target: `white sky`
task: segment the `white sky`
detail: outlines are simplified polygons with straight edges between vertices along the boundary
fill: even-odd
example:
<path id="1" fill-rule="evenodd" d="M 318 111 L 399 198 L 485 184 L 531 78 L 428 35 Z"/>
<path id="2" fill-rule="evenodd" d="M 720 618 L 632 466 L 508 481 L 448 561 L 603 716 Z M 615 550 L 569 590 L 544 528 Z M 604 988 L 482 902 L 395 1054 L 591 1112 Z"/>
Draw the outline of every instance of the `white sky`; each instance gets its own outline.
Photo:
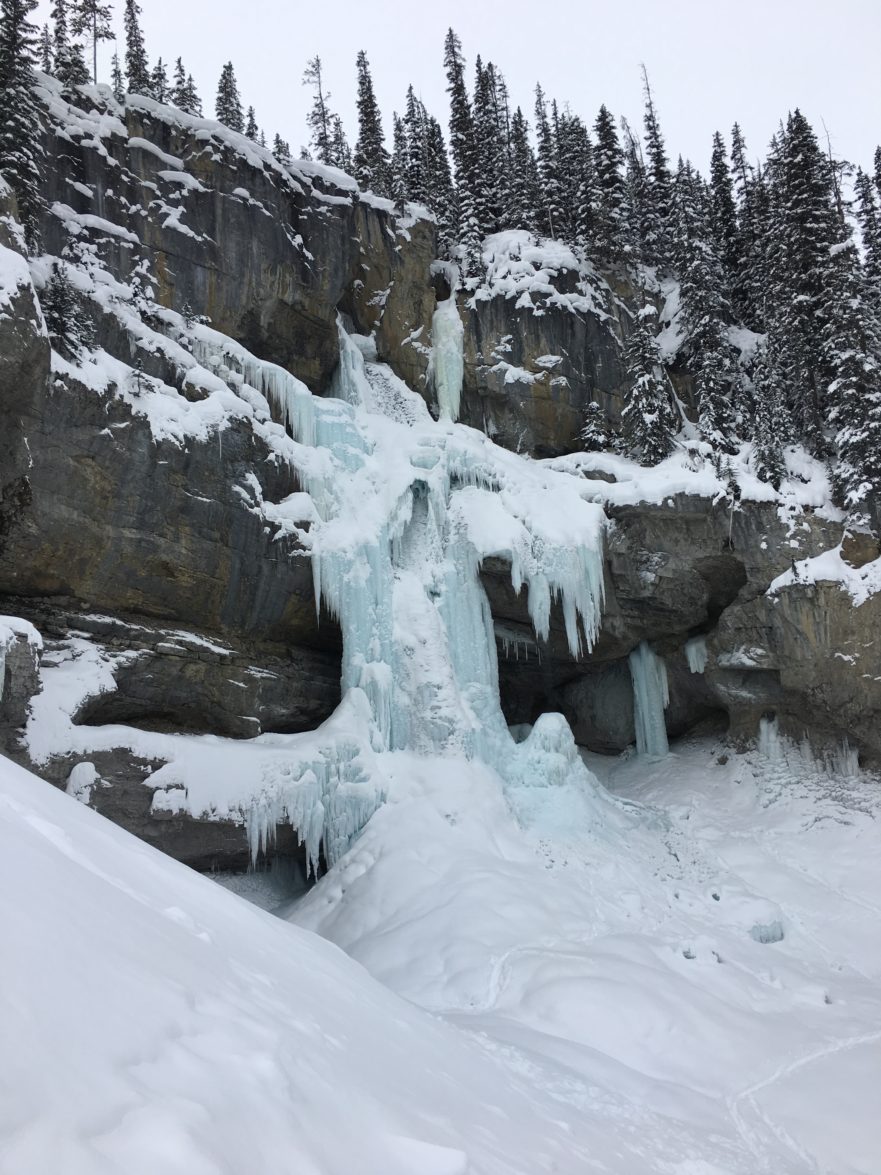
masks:
<path id="1" fill-rule="evenodd" d="M 648 68 L 671 161 L 681 152 L 706 171 L 712 132 L 720 128 L 728 139 L 732 122 L 740 121 L 752 156 L 761 155 L 778 121 L 799 105 L 821 135 L 824 120 L 836 154 L 869 168 L 881 129 L 881 0 L 510 0 L 448 0 L 442 5 L 414 5 L 411 0 L 327 0 L 305 3 L 286 0 L 141 0 L 149 58 L 182 59 L 195 76 L 207 115 L 211 116 L 221 65 L 233 60 L 245 106 L 252 103 L 269 138 L 277 131 L 289 140 L 295 155 L 305 139 L 305 116 L 309 93 L 300 83 L 306 60 L 318 52 L 323 60 L 334 107 L 342 116 L 351 141 L 355 139 L 355 56 L 365 48 L 388 126 L 393 108 L 401 111 L 410 81 L 447 130 L 447 99 L 442 65 L 443 37 L 451 24 L 462 39 L 470 77 L 477 52 L 503 69 L 513 99 L 531 118 L 535 82 L 591 123 L 601 102 L 641 128 L 640 61 Z M 115 0 L 121 41 L 123 0 Z M 102 51 L 106 81 L 111 50 Z M 41 20 L 50 6 L 42 0 Z"/>

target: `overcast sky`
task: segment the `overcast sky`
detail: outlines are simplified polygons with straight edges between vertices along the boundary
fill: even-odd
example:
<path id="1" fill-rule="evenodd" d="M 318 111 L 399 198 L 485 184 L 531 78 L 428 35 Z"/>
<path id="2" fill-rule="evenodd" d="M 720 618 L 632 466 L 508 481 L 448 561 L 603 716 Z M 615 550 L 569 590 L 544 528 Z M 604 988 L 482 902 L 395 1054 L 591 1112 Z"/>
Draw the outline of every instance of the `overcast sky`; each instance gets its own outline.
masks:
<path id="1" fill-rule="evenodd" d="M 451 24 L 462 39 L 470 76 L 476 53 L 502 69 L 514 100 L 531 117 L 535 82 L 591 122 L 601 102 L 641 126 L 641 61 L 648 69 L 672 162 L 680 152 L 706 170 L 712 132 L 740 121 L 752 156 L 762 154 L 779 120 L 799 105 L 822 135 L 825 121 L 836 154 L 868 167 L 881 133 L 881 0 L 548 0 L 452 0 L 435 5 L 398 0 L 141 0 L 143 26 L 151 62 L 158 56 L 173 61 L 179 54 L 195 77 L 207 116 L 211 114 L 221 65 L 232 59 L 245 105 L 252 104 L 270 140 L 278 130 L 297 154 L 305 138 L 305 115 L 309 94 L 300 83 L 306 60 L 317 53 L 323 60 L 335 110 L 343 116 L 350 139 L 355 140 L 355 56 L 362 47 L 370 59 L 376 91 L 389 125 L 393 109 L 401 111 L 409 82 L 446 129 L 447 103 L 442 65 L 443 37 Z M 122 0 L 115 0 L 122 44 Z M 105 81 L 109 74 L 110 49 L 103 54 Z"/>

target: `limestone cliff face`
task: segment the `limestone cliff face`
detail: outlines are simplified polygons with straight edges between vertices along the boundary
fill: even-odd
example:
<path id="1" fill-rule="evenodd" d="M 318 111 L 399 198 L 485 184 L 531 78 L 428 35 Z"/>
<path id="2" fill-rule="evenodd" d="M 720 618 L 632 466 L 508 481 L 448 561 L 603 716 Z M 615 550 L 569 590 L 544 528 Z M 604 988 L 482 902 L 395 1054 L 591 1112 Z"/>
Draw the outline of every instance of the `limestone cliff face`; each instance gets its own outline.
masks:
<path id="1" fill-rule="evenodd" d="M 59 367 L 50 374 L 50 351 L 35 292 L 21 258 L 14 206 L 5 190 L 0 193 L 0 245 L 18 257 L 24 277 L 0 306 L 0 611 L 32 618 L 51 646 L 76 629 L 109 652 L 133 651 L 115 670 L 117 689 L 85 704 L 77 720 L 242 737 L 314 727 L 339 700 L 339 629 L 326 617 L 317 620 L 309 560 L 303 549 L 254 509 L 254 493 L 274 503 L 300 488 L 249 420 L 237 419 L 207 440 L 159 437 L 125 397 L 97 392 Z M 357 332 L 374 334 L 379 355 L 431 402 L 428 382 L 432 313 L 451 290 L 434 262 L 435 226 L 423 217 L 396 218 L 388 205 L 359 197 L 346 177 L 303 165 L 288 176 L 266 155 L 147 102 L 76 112 L 54 90 L 46 93 L 48 174 L 45 250 L 58 256 L 73 243 L 100 258 L 102 271 L 125 283 L 140 269 L 150 273 L 157 305 L 209 317 L 213 327 L 325 393 L 338 360 L 337 314 L 346 315 Z M 781 518 L 778 503 L 743 503 L 737 508 L 681 494 L 660 505 L 611 506 L 606 552 L 606 608 L 600 641 L 584 661 L 572 661 L 558 616 L 541 649 L 529 631 L 525 598 L 512 592 L 508 567 L 489 560 L 483 573 L 498 631 L 503 704 L 511 722 L 533 721 L 544 709 L 562 709 L 582 744 L 613 753 L 634 740 L 628 653 L 646 639 L 666 658 L 671 685 L 670 732 L 677 735 L 707 716 L 725 716 L 736 738 L 753 738 L 761 715 L 773 712 L 787 732 L 832 741 L 848 732 L 866 759 L 881 761 L 881 644 L 875 645 L 881 596 L 856 607 L 838 584 L 794 585 L 770 596 L 767 588 L 792 562 L 834 547 L 842 540 L 842 525 L 809 513 Z M 591 302 L 562 269 L 539 314 L 508 294 L 457 297 L 465 325 L 464 420 L 507 446 L 542 458 L 576 448 L 584 406 L 595 398 L 616 418 L 625 386 L 620 343 L 627 330 L 627 289 L 604 289 Z M 150 816 L 149 764 L 112 753 L 96 765 L 105 784 L 94 800 L 109 815 L 195 864 L 241 861 L 244 833 L 216 823 L 197 832 L 180 820 Z M 190 396 L 172 358 L 131 332 L 109 306 L 92 306 L 100 346 Z M 682 648 L 696 634 L 707 637 L 706 672 L 690 673 Z M 39 769 L 64 784 L 74 761 L 66 756 Z M 16 734 L 6 724 L 6 750 L 15 750 Z"/>

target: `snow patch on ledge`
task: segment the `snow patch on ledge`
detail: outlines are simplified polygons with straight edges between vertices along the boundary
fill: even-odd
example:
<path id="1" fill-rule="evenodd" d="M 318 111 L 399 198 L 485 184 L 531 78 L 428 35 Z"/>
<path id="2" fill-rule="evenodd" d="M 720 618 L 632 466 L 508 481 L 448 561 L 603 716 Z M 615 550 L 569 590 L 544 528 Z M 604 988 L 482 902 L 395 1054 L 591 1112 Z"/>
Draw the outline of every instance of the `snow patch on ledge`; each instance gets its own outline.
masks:
<path id="1" fill-rule="evenodd" d="M 813 585 L 819 583 L 836 583 L 851 596 L 855 607 L 862 605 L 871 597 L 881 591 L 881 557 L 859 568 L 854 568 L 844 560 L 840 545 L 823 552 L 817 556 L 794 562 L 792 567 L 772 581 L 766 594 L 772 596 L 786 588 Z"/>

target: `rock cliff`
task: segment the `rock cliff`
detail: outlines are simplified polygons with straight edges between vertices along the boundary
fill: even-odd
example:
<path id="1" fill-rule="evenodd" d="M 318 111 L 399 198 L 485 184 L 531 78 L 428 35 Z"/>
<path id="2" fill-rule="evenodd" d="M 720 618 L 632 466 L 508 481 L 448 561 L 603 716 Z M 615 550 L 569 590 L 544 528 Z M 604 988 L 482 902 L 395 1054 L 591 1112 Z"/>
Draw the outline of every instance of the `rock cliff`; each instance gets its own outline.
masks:
<path id="1" fill-rule="evenodd" d="M 0 191 L 0 242 L 11 278 L 0 295 L 0 611 L 32 620 L 52 649 L 75 632 L 105 653 L 116 685 L 82 701 L 76 722 L 241 737 L 316 727 L 339 702 L 340 634 L 333 619 L 316 614 L 310 561 L 295 533 L 258 508 L 301 491 L 254 413 L 242 412 L 214 431 L 159 430 L 123 382 L 150 378 L 181 412 L 210 404 L 211 388 L 174 341 L 175 322 L 205 315 L 214 330 L 301 378 L 315 393 L 327 392 L 339 360 L 337 316 L 374 338 L 378 355 L 430 403 L 431 320 L 438 300 L 452 294 L 444 268 L 434 266 L 434 225 L 415 209 L 398 218 L 388 203 L 358 194 L 348 177 L 304 162 L 289 171 L 247 140 L 137 98 L 122 111 L 105 93 L 74 105 L 46 84 L 48 174 L 43 237 L 47 255 L 66 256 L 82 277 L 99 346 L 127 374 L 102 385 L 51 353 L 37 298 L 48 267 L 40 258 L 27 271 L 9 191 Z M 615 474 L 587 472 L 610 520 L 605 551 L 606 606 L 599 641 L 583 660 L 572 660 L 558 614 L 546 643 L 532 637 L 524 597 L 513 594 L 507 568 L 489 559 L 482 570 L 497 628 L 503 705 L 511 723 L 530 722 L 548 708 L 567 714 L 579 743 L 613 753 L 633 742 L 632 693 L 626 656 L 644 640 L 666 659 L 671 695 L 667 727 L 674 736 L 708 717 L 725 718 L 735 739 L 751 740 L 763 715 L 774 714 L 785 731 L 826 743 L 848 736 L 867 760 L 881 761 L 881 645 L 875 643 L 881 596 L 868 592 L 858 605 L 843 580 L 785 578 L 794 564 L 840 547 L 853 565 L 878 557 L 876 549 L 858 551 L 834 511 L 772 500 L 734 501 L 715 491 L 616 501 Z M 626 290 L 597 274 L 587 283 L 562 256 L 552 272 L 529 269 L 529 300 L 511 275 L 511 249 L 483 290 L 457 294 L 465 329 L 463 419 L 507 447 L 549 459 L 574 449 L 586 402 L 598 399 L 615 420 L 624 388 L 621 346 L 629 315 Z M 107 754 L 95 765 L 105 784 L 92 798 L 102 810 L 195 865 L 242 862 L 244 831 L 217 821 L 200 829 L 150 812 L 150 764 L 128 753 Z M 25 661 L 6 660 L 10 708 L 0 729 L 7 753 L 20 754 L 26 695 L 37 687 Z M 67 782 L 77 756 L 59 756 L 38 768 L 60 785 Z M 693 637 L 706 640 L 706 667 L 692 673 L 683 649 Z"/>

